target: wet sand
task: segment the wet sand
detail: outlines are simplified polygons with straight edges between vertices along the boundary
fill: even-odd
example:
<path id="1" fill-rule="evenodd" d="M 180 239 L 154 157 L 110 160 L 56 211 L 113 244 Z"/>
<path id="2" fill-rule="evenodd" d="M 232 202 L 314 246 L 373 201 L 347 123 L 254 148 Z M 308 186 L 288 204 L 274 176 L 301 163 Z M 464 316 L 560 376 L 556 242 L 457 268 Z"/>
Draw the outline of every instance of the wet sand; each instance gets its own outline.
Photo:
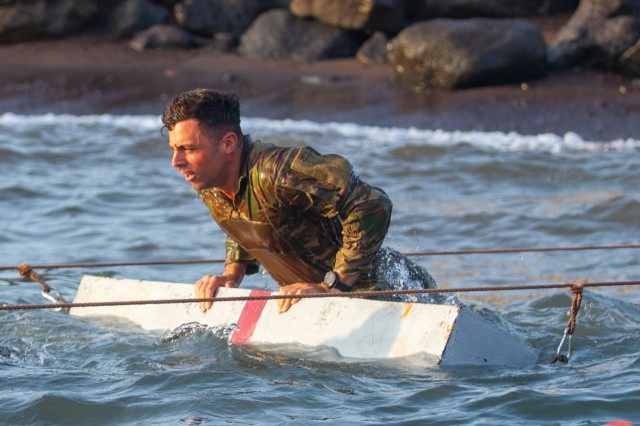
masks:
<path id="1" fill-rule="evenodd" d="M 416 93 L 398 83 L 390 66 L 364 65 L 352 59 L 305 63 L 277 60 L 266 61 L 240 57 L 234 54 L 221 54 L 208 48 L 136 52 L 128 48 L 125 42 L 85 35 L 71 38 L 0 46 L 0 113 L 38 114 L 47 112 L 79 114 L 160 114 L 166 103 L 180 92 L 197 87 L 207 87 L 236 92 L 240 96 L 245 116 L 284 119 L 306 119 L 322 122 L 334 121 L 387 126 L 410 126 L 426 129 L 500 131 L 527 134 L 576 132 L 586 139 L 606 141 L 621 138 L 640 138 L 640 81 L 607 72 L 578 69 L 550 72 L 547 78 L 507 85 L 476 88 L 451 92 Z"/>

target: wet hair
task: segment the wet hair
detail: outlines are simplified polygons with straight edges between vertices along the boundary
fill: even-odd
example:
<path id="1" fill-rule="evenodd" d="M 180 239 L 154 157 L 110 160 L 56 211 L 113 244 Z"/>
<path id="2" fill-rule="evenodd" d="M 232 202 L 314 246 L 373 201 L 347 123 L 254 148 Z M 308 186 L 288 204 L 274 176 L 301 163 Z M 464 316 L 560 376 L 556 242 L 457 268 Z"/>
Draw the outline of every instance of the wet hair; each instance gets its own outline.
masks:
<path id="1" fill-rule="evenodd" d="M 177 123 L 189 119 L 197 119 L 202 130 L 214 134 L 221 135 L 228 132 L 234 132 L 239 137 L 243 135 L 240 126 L 240 104 L 236 94 L 219 92 L 211 89 L 198 88 L 181 94 L 173 99 L 164 110 L 162 117 L 163 126 L 160 132 L 164 133 L 164 128 L 171 132 Z"/>

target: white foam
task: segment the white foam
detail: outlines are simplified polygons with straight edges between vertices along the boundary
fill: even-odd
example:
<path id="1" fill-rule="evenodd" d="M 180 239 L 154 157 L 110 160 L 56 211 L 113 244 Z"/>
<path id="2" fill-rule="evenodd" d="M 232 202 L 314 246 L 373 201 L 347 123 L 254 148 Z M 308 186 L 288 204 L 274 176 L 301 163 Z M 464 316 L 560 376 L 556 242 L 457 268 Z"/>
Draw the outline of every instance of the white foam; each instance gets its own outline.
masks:
<path id="1" fill-rule="evenodd" d="M 533 135 L 524 135 L 514 132 L 452 131 L 421 129 L 413 127 L 408 128 L 368 126 L 350 123 L 320 123 L 302 120 L 270 120 L 257 118 L 246 120 L 245 127 L 253 127 L 263 133 L 295 132 L 302 133 L 318 133 L 342 139 L 345 144 L 353 143 L 362 146 L 364 140 L 376 145 L 416 145 L 449 146 L 460 144 L 468 144 L 480 148 L 501 151 L 536 151 L 556 153 L 571 151 L 593 152 L 614 151 L 632 151 L 640 149 L 640 140 L 631 138 L 606 141 L 585 141 L 577 132 L 568 132 L 563 135 L 548 133 Z"/>
<path id="2" fill-rule="evenodd" d="M 261 118 L 243 118 L 242 123 L 244 131 L 266 140 L 268 135 L 284 135 L 295 138 L 327 137 L 340 140 L 342 145 L 376 147 L 388 147 L 412 145 L 417 146 L 453 146 L 463 144 L 471 145 L 480 149 L 502 151 L 530 151 L 556 153 L 575 152 L 635 151 L 640 149 L 640 140 L 634 138 L 596 141 L 586 140 L 579 135 L 578 130 L 560 135 L 549 133 L 533 135 L 523 135 L 515 132 L 451 131 L 396 127 L 383 127 L 337 122 L 320 123 L 307 120 L 276 120 Z M 0 126 L 25 129 L 44 126 L 95 127 L 105 126 L 140 131 L 158 131 L 162 126 L 159 116 L 147 115 L 77 115 L 61 114 L 21 115 L 10 113 L 0 114 Z"/>
<path id="3" fill-rule="evenodd" d="M 130 128 L 130 127 L 159 130 L 162 125 L 159 116 L 143 115 L 114 115 L 110 114 L 94 115 L 85 115 L 55 114 L 51 113 L 36 115 L 22 115 L 11 113 L 4 113 L 0 115 L 0 126 L 16 126 L 23 127 L 50 126 L 58 126 L 62 125 L 69 126 L 87 127 L 104 126 Z"/>

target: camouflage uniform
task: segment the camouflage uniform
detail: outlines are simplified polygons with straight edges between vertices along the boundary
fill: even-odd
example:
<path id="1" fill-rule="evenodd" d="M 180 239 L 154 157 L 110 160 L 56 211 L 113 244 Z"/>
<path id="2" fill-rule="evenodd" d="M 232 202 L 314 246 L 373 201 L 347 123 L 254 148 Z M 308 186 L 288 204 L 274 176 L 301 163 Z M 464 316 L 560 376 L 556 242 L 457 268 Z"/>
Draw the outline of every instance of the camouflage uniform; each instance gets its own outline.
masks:
<path id="1" fill-rule="evenodd" d="M 227 234 L 226 249 L 226 263 L 242 262 L 247 264 L 247 274 L 256 273 L 260 262 L 280 286 L 299 282 L 321 282 L 326 272 L 332 270 L 345 275 L 360 274 L 353 290 L 367 290 L 380 287 L 380 279 L 371 272 L 372 263 L 382 258 L 378 253 L 389 226 L 392 204 L 385 192 L 362 181 L 354 173 L 351 165 L 345 158 L 335 155 L 321 155 L 311 148 L 283 148 L 271 144 L 253 143 L 249 135 L 245 135 L 238 191 L 233 201 L 216 188 L 204 189 L 199 192 L 212 217 Z"/>

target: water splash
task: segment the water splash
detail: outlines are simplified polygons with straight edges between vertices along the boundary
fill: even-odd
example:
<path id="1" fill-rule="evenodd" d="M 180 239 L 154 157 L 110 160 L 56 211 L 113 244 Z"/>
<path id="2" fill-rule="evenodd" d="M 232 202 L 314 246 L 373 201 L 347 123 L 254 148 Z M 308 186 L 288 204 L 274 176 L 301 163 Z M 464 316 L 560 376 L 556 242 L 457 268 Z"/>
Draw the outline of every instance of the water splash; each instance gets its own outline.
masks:
<path id="1" fill-rule="evenodd" d="M 35 349 L 28 348 L 24 350 L 12 345 L 0 345 L 0 365 L 14 365 L 37 366 L 42 366 L 54 360 L 53 357 L 49 354 L 45 348 Z"/>
<path id="2" fill-rule="evenodd" d="M 425 268 L 417 264 L 396 250 L 386 247 L 382 247 L 374 260 L 371 275 L 375 283 L 374 289 L 379 290 L 409 290 L 432 289 L 437 288 L 437 283 Z M 450 296 L 446 297 L 438 294 L 432 294 L 423 293 L 419 294 L 402 294 L 386 296 L 382 299 L 400 302 L 412 303 L 455 304 L 456 302 L 455 296 Z"/>
<path id="3" fill-rule="evenodd" d="M 171 331 L 164 334 L 157 344 L 169 343 L 194 334 L 199 334 L 210 333 L 222 339 L 229 340 L 232 333 L 240 328 L 236 324 L 232 324 L 221 326 L 210 327 L 197 322 L 192 322 L 183 324 Z"/>

